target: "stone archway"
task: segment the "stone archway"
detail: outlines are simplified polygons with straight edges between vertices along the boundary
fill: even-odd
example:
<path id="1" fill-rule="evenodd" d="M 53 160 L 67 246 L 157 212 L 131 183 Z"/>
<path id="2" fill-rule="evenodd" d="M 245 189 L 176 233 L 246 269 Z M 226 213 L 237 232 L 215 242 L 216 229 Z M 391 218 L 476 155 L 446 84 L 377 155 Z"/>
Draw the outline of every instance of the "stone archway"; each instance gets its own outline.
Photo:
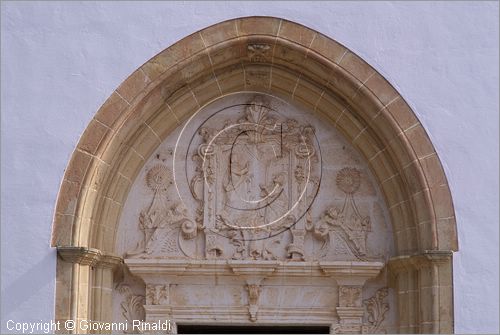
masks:
<path id="1" fill-rule="evenodd" d="M 96 114 L 80 140 L 66 171 L 58 198 L 54 218 L 52 246 L 57 247 L 59 253 L 56 293 L 56 319 L 91 319 L 97 321 L 111 320 L 113 269 L 122 268 L 123 258 L 115 253 L 119 219 L 131 187 L 147 160 L 165 139 L 197 111 L 222 97 L 248 91 L 275 96 L 320 116 L 339 132 L 362 155 L 384 199 L 390 218 L 395 253 L 383 266 L 389 274 L 390 284 L 396 298 L 398 331 L 403 332 L 453 332 L 452 251 L 457 251 L 456 228 L 452 199 L 440 161 L 426 132 L 406 102 L 381 75 L 348 49 L 325 36 L 308 28 L 283 19 L 267 17 L 248 17 L 222 22 L 187 37 L 163 51 L 138 69 L 115 91 Z M 343 271 L 355 271 L 335 264 L 317 269 L 334 277 Z M 259 268 L 254 263 L 250 271 L 240 264 L 233 264 L 238 270 L 254 272 Z"/>

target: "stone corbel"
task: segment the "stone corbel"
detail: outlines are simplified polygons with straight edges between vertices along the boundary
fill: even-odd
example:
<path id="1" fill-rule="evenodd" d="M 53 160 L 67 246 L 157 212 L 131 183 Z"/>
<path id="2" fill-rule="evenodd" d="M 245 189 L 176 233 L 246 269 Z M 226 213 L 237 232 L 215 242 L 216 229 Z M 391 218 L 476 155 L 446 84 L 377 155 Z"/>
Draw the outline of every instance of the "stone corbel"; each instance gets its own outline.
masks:
<path id="1" fill-rule="evenodd" d="M 245 261 L 229 261 L 228 264 L 234 273 L 244 278 L 246 285 L 246 289 L 248 293 L 248 309 L 250 321 L 254 322 L 257 321 L 257 315 L 259 307 L 259 299 L 261 291 L 260 283 L 267 277 L 273 274 L 279 265 L 279 262 L 262 261 L 258 262 L 252 261 L 251 262 Z"/>
<path id="2" fill-rule="evenodd" d="M 246 288 L 248 292 L 248 298 L 249 304 L 248 309 L 251 321 L 254 322 L 257 320 L 257 314 L 259 306 L 258 303 L 259 297 L 261 292 L 261 288 L 260 285 L 256 284 L 248 284 L 247 283 Z"/>

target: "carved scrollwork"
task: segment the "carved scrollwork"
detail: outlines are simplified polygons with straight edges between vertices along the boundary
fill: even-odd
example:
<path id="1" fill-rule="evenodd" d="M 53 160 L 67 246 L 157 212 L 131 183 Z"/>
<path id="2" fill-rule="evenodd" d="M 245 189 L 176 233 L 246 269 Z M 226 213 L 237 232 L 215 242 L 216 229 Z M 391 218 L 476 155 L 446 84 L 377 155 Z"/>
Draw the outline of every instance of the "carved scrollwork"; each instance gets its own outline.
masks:
<path id="1" fill-rule="evenodd" d="M 389 311 L 390 307 L 386 300 L 388 293 L 388 288 L 384 287 L 377 290 L 374 295 L 368 299 L 364 300 L 363 303 L 365 305 L 367 313 L 368 329 L 367 333 L 385 333 L 385 330 L 380 327 L 385 318 L 386 313 Z"/>
<path id="2" fill-rule="evenodd" d="M 122 302 L 120 304 L 122 314 L 128 324 L 127 328 L 124 333 L 133 333 L 133 329 L 132 324 L 133 320 L 145 320 L 145 314 L 144 306 L 146 298 L 142 295 L 138 295 L 134 294 L 130 286 L 125 284 L 120 284 L 117 286 L 117 290 L 123 298 Z"/>

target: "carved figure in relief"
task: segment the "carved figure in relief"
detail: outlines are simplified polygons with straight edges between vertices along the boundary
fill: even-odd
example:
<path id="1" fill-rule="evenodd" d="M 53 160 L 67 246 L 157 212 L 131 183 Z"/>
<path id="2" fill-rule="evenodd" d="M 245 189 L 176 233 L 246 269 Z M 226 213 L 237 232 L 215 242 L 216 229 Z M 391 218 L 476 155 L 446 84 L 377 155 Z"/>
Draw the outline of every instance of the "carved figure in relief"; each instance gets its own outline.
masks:
<path id="1" fill-rule="evenodd" d="M 324 251 L 323 255 L 329 247 L 330 241 L 330 234 L 334 233 L 342 239 L 355 257 L 362 260 L 366 258 L 367 253 L 366 244 L 367 234 L 371 231 L 370 218 L 361 215 L 354 200 L 354 193 L 360 188 L 361 177 L 358 169 L 347 167 L 342 169 L 337 173 L 336 184 L 346 195 L 343 207 L 341 209 L 332 206 L 326 210 L 322 218 L 314 225 L 309 224 L 307 227 L 316 237 L 323 241 L 323 246 L 319 249 Z"/>
<path id="2" fill-rule="evenodd" d="M 143 239 L 134 250 L 126 253 L 124 257 L 150 257 L 166 255 L 170 255 L 174 256 L 180 252 L 185 256 L 191 256 L 183 247 L 182 240 L 193 240 L 197 235 L 199 225 L 190 218 L 185 207 L 179 202 L 172 202 L 167 195 L 167 191 L 172 183 L 172 175 L 169 169 L 163 164 L 155 164 L 146 174 L 146 184 L 153 193 L 153 198 L 149 206 L 143 209 L 139 216 L 139 228 L 143 233 Z"/>

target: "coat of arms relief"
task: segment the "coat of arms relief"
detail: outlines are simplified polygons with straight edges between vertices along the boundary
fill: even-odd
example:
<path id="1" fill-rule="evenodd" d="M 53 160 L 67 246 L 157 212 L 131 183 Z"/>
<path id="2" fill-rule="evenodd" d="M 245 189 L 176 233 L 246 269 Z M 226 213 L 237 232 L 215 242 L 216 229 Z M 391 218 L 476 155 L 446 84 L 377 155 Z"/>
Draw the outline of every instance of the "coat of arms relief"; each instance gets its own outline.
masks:
<path id="1" fill-rule="evenodd" d="M 371 212 L 367 206 L 358 206 L 357 195 L 366 179 L 358 166 L 349 165 L 332 168 L 326 166 L 316 127 L 273 107 L 260 95 L 239 106 L 238 113 L 213 114 L 204 122 L 198 125 L 186 151 L 185 180 L 180 184 L 173 167 L 160 158 L 148 165 L 143 182 L 149 195 L 149 202 L 139 213 L 136 226 L 142 238 L 136 243 L 127 247 L 124 257 L 131 260 L 216 260 L 255 262 L 263 261 L 301 264 L 328 261 L 383 261 L 386 255 L 379 250 L 372 250 L 368 241 L 373 232 Z M 381 324 L 389 307 L 384 300 L 387 294 L 377 294 L 378 298 L 362 299 L 362 285 L 339 284 L 338 321 L 332 328 L 332 332 L 383 332 Z M 262 290 L 260 281 L 247 281 L 248 307 L 249 319 L 254 322 L 259 320 L 259 296 Z M 352 320 L 352 308 L 362 311 L 364 321 L 344 324 L 344 320 Z M 147 287 L 161 287 L 166 296 L 170 296 L 168 284 L 146 284 Z M 186 185 L 190 200 L 179 196 L 179 188 Z M 160 301 L 169 305 L 169 299 L 152 299 L 143 299 L 152 303 Z M 325 179 L 329 179 L 328 188 L 324 186 Z"/>

